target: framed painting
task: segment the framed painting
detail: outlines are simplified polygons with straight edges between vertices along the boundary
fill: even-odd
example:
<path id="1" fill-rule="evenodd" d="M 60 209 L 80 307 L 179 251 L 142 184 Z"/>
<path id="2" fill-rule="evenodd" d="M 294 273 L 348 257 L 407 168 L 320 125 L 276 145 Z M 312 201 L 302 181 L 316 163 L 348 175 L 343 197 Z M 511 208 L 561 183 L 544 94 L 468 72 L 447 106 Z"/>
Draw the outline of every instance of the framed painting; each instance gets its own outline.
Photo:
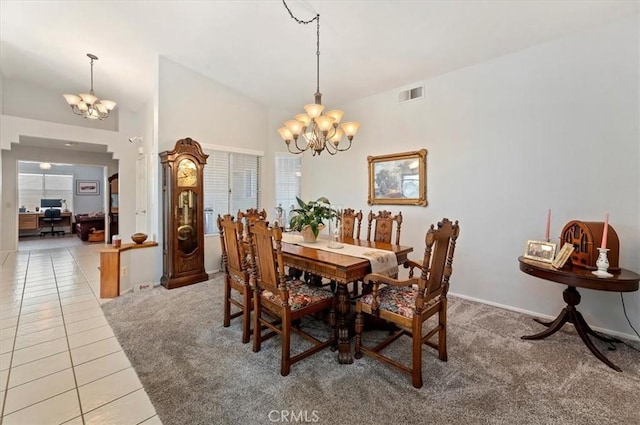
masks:
<path id="1" fill-rule="evenodd" d="M 100 195 L 99 188 L 99 180 L 76 180 L 76 195 Z"/>
<path id="2" fill-rule="evenodd" d="M 369 187 L 368 204 L 412 205 L 427 206 L 426 189 L 426 161 L 427 149 L 423 150 L 378 156 L 368 156 L 369 180 Z"/>

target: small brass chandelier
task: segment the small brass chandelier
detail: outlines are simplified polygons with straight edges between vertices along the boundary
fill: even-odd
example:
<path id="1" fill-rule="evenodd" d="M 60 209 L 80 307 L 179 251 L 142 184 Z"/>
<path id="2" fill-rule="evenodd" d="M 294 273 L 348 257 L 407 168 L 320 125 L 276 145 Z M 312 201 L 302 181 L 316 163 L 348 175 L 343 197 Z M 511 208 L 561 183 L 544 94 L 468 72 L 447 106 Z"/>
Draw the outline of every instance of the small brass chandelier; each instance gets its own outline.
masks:
<path id="1" fill-rule="evenodd" d="M 101 120 L 108 117 L 110 113 L 116 106 L 116 102 L 108 100 L 99 100 L 95 95 L 93 88 L 93 66 L 94 60 L 98 60 L 98 57 L 88 52 L 87 55 L 91 60 L 91 87 L 89 93 L 82 93 L 78 95 L 66 94 L 63 95 L 67 102 L 70 106 L 74 114 L 82 116 L 89 119 L 99 119 Z"/>
<path id="2" fill-rule="evenodd" d="M 340 124 L 344 112 L 340 110 L 331 110 L 324 112 L 324 107 L 321 103 L 322 95 L 319 88 L 320 28 L 320 17 L 318 13 L 313 19 L 306 21 L 300 20 L 294 16 L 284 0 L 284 5 L 291 17 L 299 24 L 307 24 L 317 21 L 317 87 L 315 95 L 315 102 L 304 106 L 306 113 L 295 115 L 294 119 L 286 121 L 283 126 L 277 130 L 285 143 L 289 152 L 295 154 L 301 154 L 308 150 L 312 150 L 313 156 L 321 154 L 325 149 L 331 156 L 340 151 L 346 151 L 351 147 L 352 141 L 360 126 L 359 122 L 347 122 Z M 343 135 L 347 136 L 348 142 L 346 146 L 340 144 Z"/>

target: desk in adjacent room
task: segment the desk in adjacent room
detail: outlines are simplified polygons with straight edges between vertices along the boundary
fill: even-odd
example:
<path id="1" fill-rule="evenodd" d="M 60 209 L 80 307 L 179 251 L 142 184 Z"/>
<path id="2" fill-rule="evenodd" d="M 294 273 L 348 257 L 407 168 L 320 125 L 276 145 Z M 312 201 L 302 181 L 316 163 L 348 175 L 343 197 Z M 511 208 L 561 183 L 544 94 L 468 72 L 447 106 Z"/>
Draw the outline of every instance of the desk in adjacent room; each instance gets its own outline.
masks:
<path id="1" fill-rule="evenodd" d="M 25 212 L 19 214 L 18 222 L 20 231 L 25 230 L 36 231 L 46 227 L 50 227 L 50 223 L 44 221 L 44 212 Z M 71 222 L 72 212 L 61 212 L 61 221 L 56 223 L 54 227 L 69 227 L 71 233 Z"/>

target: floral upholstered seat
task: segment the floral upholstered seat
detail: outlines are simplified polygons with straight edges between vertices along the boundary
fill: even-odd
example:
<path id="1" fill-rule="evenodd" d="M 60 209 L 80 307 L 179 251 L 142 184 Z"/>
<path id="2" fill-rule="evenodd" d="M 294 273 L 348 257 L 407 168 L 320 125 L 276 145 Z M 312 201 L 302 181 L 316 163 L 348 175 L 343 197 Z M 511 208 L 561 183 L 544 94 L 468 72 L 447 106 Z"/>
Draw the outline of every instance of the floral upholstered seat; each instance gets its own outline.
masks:
<path id="1" fill-rule="evenodd" d="M 320 288 L 311 286 L 298 279 L 294 279 L 287 284 L 289 292 L 289 306 L 292 311 L 298 310 L 305 307 L 325 300 L 334 296 L 331 291 Z M 283 300 L 278 296 L 267 290 L 264 290 L 262 294 L 266 299 L 279 305 L 284 306 Z"/>
<path id="2" fill-rule="evenodd" d="M 379 309 L 385 310 L 410 318 L 414 317 L 416 298 L 418 294 L 417 288 L 413 287 L 394 287 L 389 286 L 381 288 L 378 292 Z M 373 294 L 367 294 L 360 298 L 359 301 L 364 304 L 373 305 Z M 438 300 L 434 298 L 428 301 L 427 306 L 434 303 Z"/>

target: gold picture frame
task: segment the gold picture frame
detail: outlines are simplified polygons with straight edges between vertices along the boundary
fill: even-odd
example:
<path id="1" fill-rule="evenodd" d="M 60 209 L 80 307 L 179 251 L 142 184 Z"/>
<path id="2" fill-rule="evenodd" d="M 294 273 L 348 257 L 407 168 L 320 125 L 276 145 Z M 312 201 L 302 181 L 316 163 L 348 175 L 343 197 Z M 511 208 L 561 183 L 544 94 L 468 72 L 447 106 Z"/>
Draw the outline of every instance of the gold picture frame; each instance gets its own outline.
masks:
<path id="1" fill-rule="evenodd" d="M 368 204 L 410 205 L 427 206 L 426 189 L 426 161 L 427 149 L 422 150 L 378 156 L 368 156 L 369 184 Z"/>
<path id="2" fill-rule="evenodd" d="M 524 257 L 529 259 L 546 263 L 552 263 L 555 257 L 556 247 L 557 244 L 549 242 L 543 241 L 528 240 L 526 246 L 525 250 Z"/>

